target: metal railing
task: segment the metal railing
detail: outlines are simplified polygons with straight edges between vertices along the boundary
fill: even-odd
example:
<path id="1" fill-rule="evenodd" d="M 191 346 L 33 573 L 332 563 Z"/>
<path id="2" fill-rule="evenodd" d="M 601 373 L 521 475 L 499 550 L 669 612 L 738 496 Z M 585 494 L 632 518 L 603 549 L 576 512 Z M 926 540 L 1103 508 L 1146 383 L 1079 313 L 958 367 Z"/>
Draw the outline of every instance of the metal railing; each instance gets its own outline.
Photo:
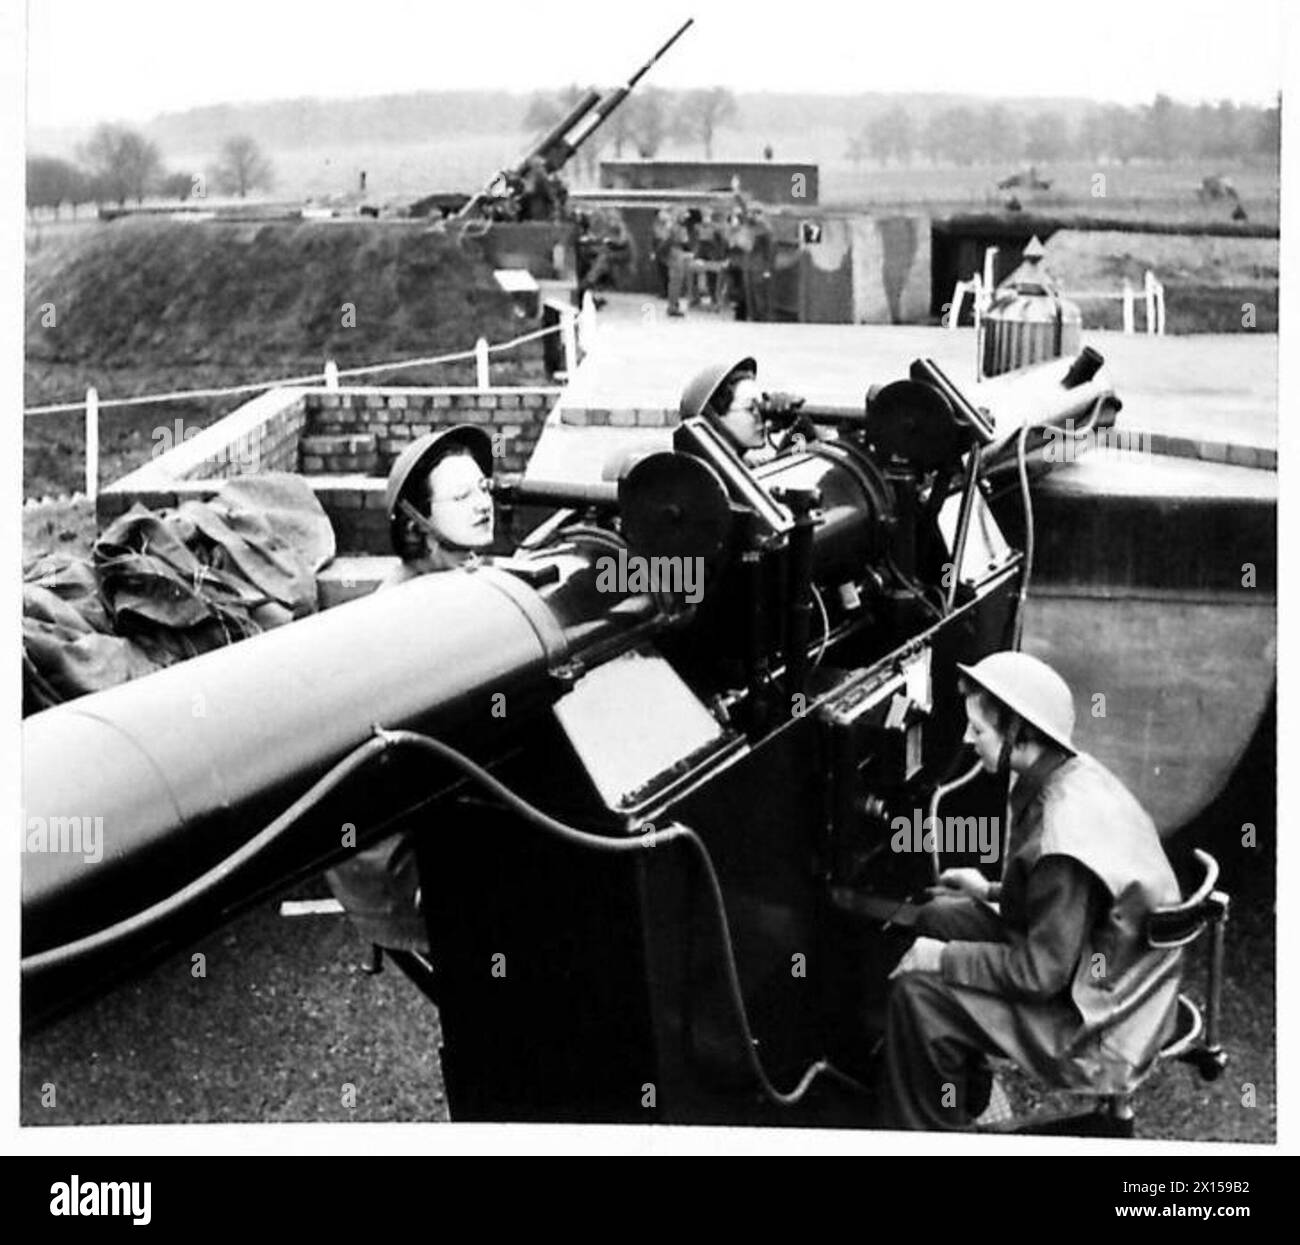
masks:
<path id="1" fill-rule="evenodd" d="M 983 272 L 956 283 L 952 299 L 943 322 L 946 328 L 955 329 L 958 325 L 967 295 L 971 296 L 975 327 L 977 332 L 995 294 L 994 262 L 998 247 L 990 247 L 985 250 Z M 1153 271 L 1147 269 L 1143 279 L 1142 300 L 1145 307 L 1145 328 L 1148 335 L 1166 335 L 1165 289 Z M 1062 291 L 1062 296 L 1073 299 L 1100 300 L 1117 299 L 1123 301 L 1122 324 L 1124 334 L 1135 334 L 1137 292 L 1131 281 L 1125 278 L 1119 291 L 1109 290 L 1088 291 L 1072 290 Z"/>

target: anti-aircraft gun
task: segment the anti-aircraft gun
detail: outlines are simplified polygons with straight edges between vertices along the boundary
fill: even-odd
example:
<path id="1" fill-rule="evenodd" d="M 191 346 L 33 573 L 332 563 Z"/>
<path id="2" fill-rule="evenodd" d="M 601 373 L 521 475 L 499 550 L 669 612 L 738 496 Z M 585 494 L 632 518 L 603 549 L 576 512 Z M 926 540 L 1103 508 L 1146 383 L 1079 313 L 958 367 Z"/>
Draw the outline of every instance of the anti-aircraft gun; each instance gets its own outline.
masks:
<path id="1" fill-rule="evenodd" d="M 562 169 L 633 91 L 641 80 L 695 22 L 693 18 L 684 22 L 662 46 L 619 87 L 603 96 L 594 89 L 588 89 L 559 121 L 536 142 L 514 167 L 498 171 L 483 188 L 461 207 L 454 218 L 459 221 L 481 214 L 491 219 L 526 220 L 531 218 L 525 202 L 530 196 L 545 197 L 551 192 L 548 184 L 531 185 L 533 181 L 549 180 Z"/>
<path id="2" fill-rule="evenodd" d="M 651 1122 L 865 1122 L 843 1072 L 869 1045 L 858 1018 L 870 1014 L 906 935 L 896 927 L 906 901 L 932 879 L 933 859 L 907 828 L 969 764 L 955 666 L 1012 644 L 1024 561 L 1003 537 L 984 497 L 995 429 L 934 364 L 924 360 L 852 409 L 769 402 L 770 423 L 789 434 L 771 462 L 749 466 L 706 419 L 692 415 L 608 480 L 572 486 L 525 478 L 514 499 L 560 507 L 511 559 L 427 576 L 26 719 L 23 744 L 27 825 L 100 818 L 102 857 L 26 851 L 23 874 L 23 1012 L 30 1025 L 399 828 L 415 836 L 432 961 L 400 951 L 393 957 L 440 1009 L 443 1073 L 453 1118 Z M 1064 421 L 1118 406 L 1093 360 L 1060 361 L 1034 392 L 1036 417 Z M 978 776 L 947 798 L 965 816 L 1000 811 L 1006 791 Z"/>

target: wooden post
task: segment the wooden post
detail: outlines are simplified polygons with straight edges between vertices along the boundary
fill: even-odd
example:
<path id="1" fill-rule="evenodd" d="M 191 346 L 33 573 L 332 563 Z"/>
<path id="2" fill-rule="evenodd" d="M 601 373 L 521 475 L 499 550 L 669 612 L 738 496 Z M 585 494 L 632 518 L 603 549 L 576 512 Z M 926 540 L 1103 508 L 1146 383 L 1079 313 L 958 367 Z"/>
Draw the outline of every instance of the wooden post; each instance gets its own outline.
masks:
<path id="1" fill-rule="evenodd" d="M 964 281 L 958 281 L 954 288 L 952 301 L 949 308 L 947 323 L 945 327 L 951 331 L 957 328 L 965 295 L 968 288 L 968 283 Z"/>
<path id="2" fill-rule="evenodd" d="M 335 361 L 331 359 L 327 359 L 324 368 L 324 376 L 325 388 L 328 390 L 337 390 L 339 387 L 339 378 L 337 365 Z"/>
<path id="3" fill-rule="evenodd" d="M 476 375 L 477 388 L 484 389 L 490 388 L 488 341 L 480 336 L 475 345 Z"/>
<path id="4" fill-rule="evenodd" d="M 561 312 L 560 325 L 560 333 L 566 378 L 571 381 L 578 363 L 578 336 L 577 329 L 579 313 L 571 307 L 564 307 Z"/>
<path id="5" fill-rule="evenodd" d="M 589 290 L 584 293 L 579 314 L 578 329 L 579 337 L 578 344 L 583 354 L 589 353 L 596 336 L 598 320 L 596 306 L 593 293 Z"/>
<path id="6" fill-rule="evenodd" d="M 1125 279 L 1123 283 L 1123 332 L 1128 335 L 1135 333 L 1134 288 L 1129 280 Z"/>
<path id="7" fill-rule="evenodd" d="M 99 402 L 97 388 L 91 387 L 86 390 L 85 421 L 85 437 L 86 441 L 85 470 L 86 496 L 92 504 L 97 499 L 99 467 Z"/>
<path id="8" fill-rule="evenodd" d="M 1155 281 L 1154 274 L 1148 269 L 1144 276 L 1144 296 L 1146 307 L 1146 329 L 1147 335 L 1154 335 L 1156 331 L 1156 310 Z"/>
<path id="9" fill-rule="evenodd" d="M 991 292 L 995 287 L 995 258 L 999 250 L 998 246 L 986 247 L 984 256 L 983 285 L 986 290 Z"/>

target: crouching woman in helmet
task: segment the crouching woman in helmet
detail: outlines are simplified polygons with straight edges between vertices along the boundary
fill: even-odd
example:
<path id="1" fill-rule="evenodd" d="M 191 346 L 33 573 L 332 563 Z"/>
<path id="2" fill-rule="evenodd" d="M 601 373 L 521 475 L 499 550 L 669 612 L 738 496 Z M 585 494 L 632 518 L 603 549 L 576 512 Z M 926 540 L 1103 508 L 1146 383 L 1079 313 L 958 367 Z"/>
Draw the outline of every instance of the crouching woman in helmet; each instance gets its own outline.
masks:
<path id="1" fill-rule="evenodd" d="M 384 591 L 420 576 L 472 565 L 486 552 L 494 539 L 494 512 L 491 494 L 493 461 L 491 439 L 483 429 L 470 425 L 458 425 L 421 437 L 408 446 L 394 462 L 385 494 L 391 545 L 401 560 L 376 591 Z M 362 937 L 379 947 L 427 953 L 427 936 L 420 906 L 419 879 L 413 844 L 401 833 L 362 849 L 326 873 L 328 883 Z"/>
<path id="2" fill-rule="evenodd" d="M 1143 1079 L 1171 1025 L 1177 1002 L 1179 953 L 1148 948 L 1145 923 L 1154 908 L 1180 902 L 1179 888 L 1151 819 L 1117 777 L 1073 744 L 1074 710 L 1070 687 L 1049 666 L 1024 653 L 1003 651 L 959 671 L 968 720 L 967 736 L 986 771 L 1012 775 L 1001 882 L 991 882 L 975 869 L 952 869 L 942 875 L 934 898 L 918 911 L 916 940 L 894 971 L 886 1022 L 884 1093 L 887 1123 L 895 1128 L 954 1129 L 969 1127 L 987 1101 L 991 1080 L 984 1056 L 1007 1057 L 1052 1088 L 1126 1094 Z"/>

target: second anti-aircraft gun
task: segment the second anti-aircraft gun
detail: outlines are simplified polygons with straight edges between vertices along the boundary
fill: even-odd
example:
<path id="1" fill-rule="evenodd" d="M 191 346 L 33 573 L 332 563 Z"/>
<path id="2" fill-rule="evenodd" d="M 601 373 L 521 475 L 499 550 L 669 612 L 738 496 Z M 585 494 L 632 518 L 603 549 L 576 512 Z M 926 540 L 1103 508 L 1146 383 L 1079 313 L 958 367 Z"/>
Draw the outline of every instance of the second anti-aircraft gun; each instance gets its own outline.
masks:
<path id="1" fill-rule="evenodd" d="M 583 92 L 556 123 L 534 142 L 521 158 L 512 165 L 497 171 L 478 192 L 471 195 L 430 195 L 411 206 L 411 215 L 422 216 L 436 212 L 458 224 L 478 220 L 502 222 L 545 222 L 564 215 L 564 190 L 558 174 L 634 91 L 638 84 L 694 23 L 694 18 L 686 20 L 621 86 L 604 94 L 592 87 Z"/>

